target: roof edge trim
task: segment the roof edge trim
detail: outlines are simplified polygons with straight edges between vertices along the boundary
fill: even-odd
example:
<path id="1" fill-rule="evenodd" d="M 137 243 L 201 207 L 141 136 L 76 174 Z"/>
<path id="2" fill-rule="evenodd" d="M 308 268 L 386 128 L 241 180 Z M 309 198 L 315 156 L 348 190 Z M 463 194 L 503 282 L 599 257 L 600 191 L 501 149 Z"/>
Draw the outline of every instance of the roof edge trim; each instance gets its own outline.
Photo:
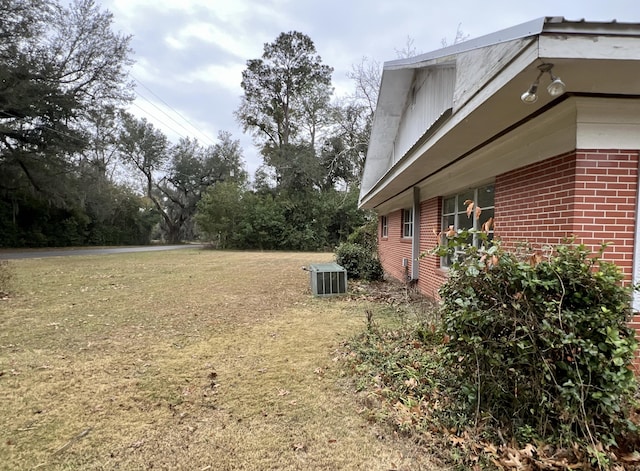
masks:
<path id="1" fill-rule="evenodd" d="M 384 70 L 392 70 L 408 68 L 419 67 L 426 62 L 472 50 L 493 45 L 504 42 L 536 35 L 542 33 L 544 26 L 547 22 L 558 22 L 563 17 L 543 17 L 496 32 L 430 52 L 413 57 L 384 62 Z"/>

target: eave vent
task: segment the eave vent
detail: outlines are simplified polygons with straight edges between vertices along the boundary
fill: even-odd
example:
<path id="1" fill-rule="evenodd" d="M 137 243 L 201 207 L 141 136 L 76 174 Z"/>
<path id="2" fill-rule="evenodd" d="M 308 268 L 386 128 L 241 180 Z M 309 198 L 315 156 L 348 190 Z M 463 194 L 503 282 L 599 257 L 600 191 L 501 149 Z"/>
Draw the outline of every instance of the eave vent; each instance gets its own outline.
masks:
<path id="1" fill-rule="evenodd" d="M 311 291 L 314 296 L 331 296 L 335 295 L 346 294 L 347 290 L 347 273 L 345 268 L 335 263 L 330 263 L 326 264 L 311 264 L 308 269 L 310 273 Z"/>

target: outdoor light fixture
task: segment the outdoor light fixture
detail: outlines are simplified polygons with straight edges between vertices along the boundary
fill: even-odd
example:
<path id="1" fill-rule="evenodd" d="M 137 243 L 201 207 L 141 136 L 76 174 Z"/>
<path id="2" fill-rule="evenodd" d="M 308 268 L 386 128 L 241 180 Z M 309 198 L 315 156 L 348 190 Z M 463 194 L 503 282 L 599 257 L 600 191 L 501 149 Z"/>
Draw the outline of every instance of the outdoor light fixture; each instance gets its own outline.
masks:
<path id="1" fill-rule="evenodd" d="M 555 76 L 552 71 L 554 65 L 550 63 L 544 63 L 538 66 L 539 73 L 537 77 L 526 92 L 521 95 L 521 99 L 523 103 L 530 104 L 535 103 L 538 98 L 537 92 L 540 79 L 545 73 L 548 73 L 551 81 L 547 88 L 549 94 L 554 97 L 558 96 L 565 92 L 566 87 L 560 78 Z"/>

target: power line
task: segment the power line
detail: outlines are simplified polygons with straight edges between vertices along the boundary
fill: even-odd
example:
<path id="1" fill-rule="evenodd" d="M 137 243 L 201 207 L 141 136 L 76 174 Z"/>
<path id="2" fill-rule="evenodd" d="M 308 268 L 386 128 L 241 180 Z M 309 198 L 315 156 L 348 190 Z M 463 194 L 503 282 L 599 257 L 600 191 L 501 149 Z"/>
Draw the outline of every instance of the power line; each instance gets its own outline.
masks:
<path id="1" fill-rule="evenodd" d="M 188 133 L 191 131 L 177 121 L 171 116 L 147 98 L 139 94 L 138 93 L 138 97 L 142 99 L 151 105 L 162 113 L 172 121 L 178 125 Z M 161 123 L 167 127 L 173 132 L 184 138 L 185 136 L 183 135 L 174 128 L 161 120 L 155 115 L 144 109 L 137 104 L 138 103 L 133 102 L 134 106 L 144 111 L 148 115 L 154 119 Z"/>
<path id="2" fill-rule="evenodd" d="M 166 106 L 169 109 L 183 120 L 188 124 L 198 133 L 212 144 L 215 145 L 215 142 L 207 135 L 197 127 L 183 115 L 175 109 L 143 83 L 135 76 L 131 75 L 137 83 L 141 85 L 145 89 L 153 96 Z M 137 95 L 147 101 L 177 124 L 188 132 L 190 132 L 188 129 L 172 117 L 154 103 L 149 100 L 145 97 L 136 91 Z"/>
<path id="3" fill-rule="evenodd" d="M 139 105 L 138 105 L 135 101 L 131 104 L 136 107 L 144 113 L 151 117 L 155 120 L 163 125 L 169 129 L 180 137 L 184 139 L 188 138 L 187 137 L 174 129 L 173 127 L 150 113 Z"/>

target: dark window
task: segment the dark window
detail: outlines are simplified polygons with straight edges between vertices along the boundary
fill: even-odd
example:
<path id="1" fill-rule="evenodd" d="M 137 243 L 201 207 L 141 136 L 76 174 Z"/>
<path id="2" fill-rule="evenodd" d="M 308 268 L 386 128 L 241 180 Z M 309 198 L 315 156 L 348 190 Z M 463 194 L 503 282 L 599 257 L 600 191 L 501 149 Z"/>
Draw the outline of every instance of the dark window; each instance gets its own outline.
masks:
<path id="1" fill-rule="evenodd" d="M 413 238 L 413 208 L 403 209 L 402 228 L 402 238 Z"/>
<path id="2" fill-rule="evenodd" d="M 493 184 L 467 190 L 455 195 L 448 196 L 443 198 L 442 229 L 445 234 L 451 227 L 455 230 L 464 229 L 474 229 L 480 231 L 488 220 L 494 218 L 494 185 Z M 441 267 L 450 267 L 454 257 L 458 256 L 458 252 L 441 259 Z M 472 234 L 468 242 L 477 246 L 481 243 L 477 234 Z M 474 210 L 467 216 L 467 201 L 472 201 L 474 204 Z M 493 238 L 493 226 L 488 231 L 489 239 Z"/>

